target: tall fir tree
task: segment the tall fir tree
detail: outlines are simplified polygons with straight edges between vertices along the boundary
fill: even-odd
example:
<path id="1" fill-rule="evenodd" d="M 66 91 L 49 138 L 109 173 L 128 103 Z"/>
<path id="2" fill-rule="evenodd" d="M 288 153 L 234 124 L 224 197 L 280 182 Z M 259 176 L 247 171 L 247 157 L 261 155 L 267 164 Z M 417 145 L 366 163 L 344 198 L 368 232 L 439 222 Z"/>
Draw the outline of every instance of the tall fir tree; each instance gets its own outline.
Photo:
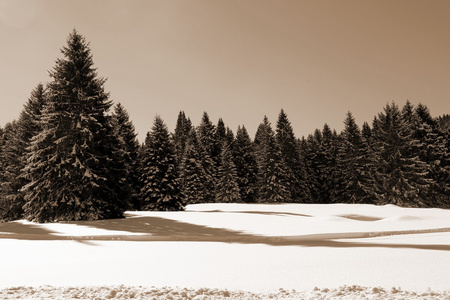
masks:
<path id="1" fill-rule="evenodd" d="M 204 112 L 199 126 L 198 125 L 197 132 L 199 145 L 216 163 L 220 158 L 220 153 L 218 150 L 217 143 L 216 126 L 213 125 L 207 112 Z"/>
<path id="2" fill-rule="evenodd" d="M 404 109 L 402 114 L 396 104 L 386 105 L 383 112 L 378 114 L 376 121 L 376 134 L 378 154 L 377 171 L 376 177 L 377 183 L 377 193 L 382 204 L 390 203 L 402 206 L 424 206 L 426 205 L 420 195 L 420 191 L 429 187 L 429 181 L 425 178 L 426 174 L 426 164 L 421 161 L 414 150 L 418 141 L 413 139 L 411 128 L 408 124 L 411 116 L 408 108 Z"/>
<path id="3" fill-rule="evenodd" d="M 340 173 L 340 180 L 344 184 L 336 186 L 335 193 L 340 202 L 349 203 L 374 203 L 375 199 L 374 192 L 374 181 L 373 177 L 374 163 L 373 157 L 370 153 L 367 144 L 364 144 L 361 132 L 351 112 L 348 112 L 344 121 L 345 127 L 342 133 L 342 138 L 338 152 L 338 162 Z"/>
<path id="4" fill-rule="evenodd" d="M 114 132 L 111 120 L 107 113 L 112 104 L 108 95 L 104 90 L 104 79 L 99 77 L 94 67 L 90 48 L 84 37 L 74 30 L 67 39 L 67 44 L 61 51 L 65 58 L 56 60 L 56 65 L 50 74 L 53 80 L 48 84 L 48 99 L 40 121 L 42 131 L 32 139 L 31 150 L 25 170 L 30 182 L 23 189 L 26 194 L 25 215 L 27 219 L 39 222 L 79 220 L 91 220 L 120 217 L 128 206 L 127 182 L 125 178 L 126 172 L 120 150 L 116 146 L 120 143 Z"/>
<path id="5" fill-rule="evenodd" d="M 31 94 L 29 98 L 21 112 L 18 120 L 5 126 L 6 132 L 4 143 L 4 164 L 6 173 L 2 182 L 3 189 L 1 193 L 3 201 L 2 210 L 0 214 L 0 219 L 7 220 L 13 220 L 22 218 L 23 214 L 23 206 L 25 203 L 24 195 L 22 188 L 29 182 L 22 171 L 26 164 L 27 155 L 32 137 L 42 130 L 41 129 L 39 122 L 42 111 L 46 101 L 45 90 L 44 84 L 38 84 Z"/>
<path id="6" fill-rule="evenodd" d="M 414 112 L 417 117 L 417 122 L 412 126 L 413 138 L 418 139 L 418 155 L 420 159 L 426 163 L 427 171 L 427 176 L 430 181 L 430 187 L 426 190 L 421 190 L 421 196 L 425 199 L 428 206 L 441 207 L 450 207 L 450 151 L 447 145 L 448 141 L 448 137 L 446 133 L 441 131 L 438 123 L 431 115 L 427 106 L 419 103 Z"/>
<path id="7" fill-rule="evenodd" d="M 140 198 L 139 196 L 141 187 L 140 180 L 140 171 L 141 169 L 139 157 L 139 143 L 137 139 L 137 135 L 135 132 L 135 128 L 131 120 L 127 111 L 121 103 L 119 103 L 114 106 L 113 118 L 112 119 L 115 133 L 118 137 L 119 141 L 119 149 L 122 153 L 123 160 L 126 170 L 126 177 L 130 191 L 130 205 L 129 209 L 140 210 Z"/>
<path id="8" fill-rule="evenodd" d="M 239 188 L 242 201 L 246 203 L 253 203 L 257 201 L 257 191 L 258 169 L 253 144 L 245 126 L 239 126 L 236 133 L 236 137 L 234 147 L 232 147 L 233 155 L 237 173 L 237 181 Z"/>
<path id="9" fill-rule="evenodd" d="M 196 130 L 192 129 L 186 144 L 185 152 L 183 157 L 180 177 L 181 191 L 185 204 L 189 204 L 213 202 L 215 198 L 212 198 L 211 189 L 212 176 L 209 171 L 205 170 L 204 165 L 204 161 L 209 161 L 208 165 L 213 162 L 211 159 L 206 153 L 202 151 L 198 141 Z"/>
<path id="10" fill-rule="evenodd" d="M 364 122 L 362 127 L 361 134 L 362 139 L 365 144 L 369 147 L 373 149 L 373 143 L 372 130 L 367 122 Z"/>
<path id="11" fill-rule="evenodd" d="M 301 148 L 301 157 L 303 158 L 305 167 L 306 175 L 306 184 L 308 185 L 309 195 L 308 199 L 304 202 L 309 203 L 320 203 L 320 199 L 321 187 L 319 184 L 319 172 L 320 170 L 317 165 L 318 163 L 317 154 L 321 139 L 321 134 L 320 130 L 316 129 L 313 136 L 313 134 L 308 135 L 306 139 L 302 139 Z"/>
<path id="12" fill-rule="evenodd" d="M 225 142 L 226 145 L 230 147 L 233 153 L 233 150 L 235 142 L 235 137 L 233 131 L 228 127 L 226 127 Z"/>
<path id="13" fill-rule="evenodd" d="M 258 140 L 256 156 L 257 154 L 258 172 L 258 186 L 259 202 L 267 202 L 271 203 L 284 202 L 290 202 L 291 198 L 289 177 L 286 169 L 287 169 L 282 159 L 281 151 L 276 141 L 275 134 L 272 129 L 267 117 L 265 116 L 263 121 L 258 128 L 257 135 L 254 140 Z"/>
<path id="14" fill-rule="evenodd" d="M 197 129 L 198 145 L 198 150 L 201 154 L 201 160 L 202 166 L 207 175 L 205 178 L 206 182 L 205 183 L 206 187 L 205 200 L 207 202 L 214 202 L 215 196 L 215 189 L 216 183 L 218 176 L 218 167 L 220 163 L 220 148 L 221 148 L 218 144 L 216 133 L 216 127 L 212 123 L 207 112 L 204 112 L 200 124 Z"/>
<path id="15" fill-rule="evenodd" d="M 290 192 L 293 202 L 304 202 L 308 197 L 308 193 L 307 186 L 305 182 L 305 175 L 304 166 L 302 166 L 297 142 L 290 122 L 284 110 L 282 109 L 279 114 L 276 129 L 276 140 L 281 151 L 281 157 L 286 168 L 288 179 L 290 183 Z"/>
<path id="16" fill-rule="evenodd" d="M 224 122 L 222 118 L 219 118 L 215 131 L 215 139 L 217 144 L 220 151 L 220 156 L 222 153 L 222 146 L 226 139 L 227 130 L 225 126 Z"/>
<path id="17" fill-rule="evenodd" d="M 336 187 L 338 178 L 335 178 L 336 174 L 337 146 L 337 138 L 331 129 L 328 124 L 324 124 L 322 131 L 318 129 L 315 130 L 314 135 L 308 138 L 309 160 L 310 160 L 308 168 L 308 182 L 311 192 L 311 201 L 315 203 L 323 203 L 323 204 L 332 202 L 334 196 L 333 194 Z"/>
<path id="18" fill-rule="evenodd" d="M 436 120 L 436 121 L 438 124 L 439 128 L 441 132 L 446 132 L 447 134 L 450 130 L 450 116 L 449 114 L 445 114 L 441 116 L 439 116 Z"/>
<path id="19" fill-rule="evenodd" d="M 218 171 L 218 178 L 216 188 L 215 198 L 215 202 L 220 203 L 232 203 L 241 202 L 240 189 L 239 189 L 237 173 L 230 147 L 224 143 L 224 147 L 222 149 L 221 158 L 221 162 Z"/>
<path id="20" fill-rule="evenodd" d="M 189 137 L 190 133 L 192 129 L 192 124 L 189 118 L 186 117 L 184 111 L 180 111 L 177 118 L 176 126 L 174 131 L 173 138 L 177 160 L 177 165 L 181 165 L 187 141 Z"/>
<path id="21" fill-rule="evenodd" d="M 170 138 L 169 132 L 161 117 L 157 116 L 154 121 L 152 131 L 145 147 L 143 162 L 143 171 L 142 178 L 143 186 L 141 190 L 142 210 L 149 210 L 172 211 L 178 211 L 184 209 L 183 203 L 180 194 L 180 190 L 178 174 L 178 170 L 176 164 L 176 158 L 174 146 Z"/>
<path id="22" fill-rule="evenodd" d="M 220 180 L 219 168 L 221 167 L 222 163 L 222 151 L 224 146 L 226 146 L 227 133 L 226 129 L 225 124 L 222 118 L 219 118 L 217 125 L 215 126 L 214 133 L 214 143 L 213 147 L 212 158 L 214 159 L 216 172 L 215 175 L 215 180 L 217 186 L 219 180 Z"/>
<path id="23" fill-rule="evenodd" d="M 40 118 L 46 102 L 46 90 L 45 86 L 40 82 L 36 87 L 31 93 L 30 97 L 24 107 L 20 114 L 18 121 L 18 125 L 20 129 L 21 133 L 21 138 L 24 142 L 24 144 L 28 147 L 30 143 L 33 136 L 34 136 L 42 130 L 40 123 Z"/>
<path id="24" fill-rule="evenodd" d="M 22 207 L 24 203 L 23 195 L 20 191 L 22 183 L 18 176 L 20 173 L 23 162 L 22 156 L 23 146 L 20 137 L 20 131 L 16 120 L 5 125 L 1 141 L 0 164 L 1 164 L 0 185 L 0 220 L 9 221 L 20 219 L 23 215 L 23 211 Z"/>

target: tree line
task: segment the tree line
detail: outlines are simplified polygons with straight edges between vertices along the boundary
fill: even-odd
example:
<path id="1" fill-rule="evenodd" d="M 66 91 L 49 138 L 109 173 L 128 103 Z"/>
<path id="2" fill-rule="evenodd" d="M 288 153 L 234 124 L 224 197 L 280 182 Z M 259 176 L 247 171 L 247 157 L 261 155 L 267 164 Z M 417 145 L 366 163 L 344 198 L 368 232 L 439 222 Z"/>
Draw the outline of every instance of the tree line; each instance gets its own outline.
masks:
<path id="1" fill-rule="evenodd" d="M 51 81 L 47 84 L 40 84 L 33 90 L 18 119 L 6 124 L 0 131 L 0 219 L 6 221 L 23 218 L 39 222 L 100 219 L 122 217 L 125 210 L 183 210 L 186 204 L 215 202 L 226 203 L 355 203 L 388 204 L 416 207 L 450 207 L 450 188 L 449 115 L 433 118 L 425 104 L 414 106 L 408 101 L 401 109 L 394 102 L 387 104 L 369 125 L 366 121 L 360 129 L 349 111 L 344 120 L 345 128 L 339 134 L 327 125 L 306 137 L 296 138 L 286 113 L 281 109 L 274 130 L 267 116 L 263 119 L 252 140 L 244 126 L 239 126 L 235 134 L 221 119 L 214 124 L 205 111 L 198 126 L 194 126 L 184 112 L 180 110 L 174 132 L 170 133 L 161 117 L 156 116 L 143 144 L 139 144 L 132 121 L 122 104 L 113 105 L 104 89 L 105 80 L 97 75 L 89 45 L 85 38 L 74 30 L 67 39 L 67 44 L 61 51 L 64 57 L 56 60 L 56 65 L 50 73 Z"/>

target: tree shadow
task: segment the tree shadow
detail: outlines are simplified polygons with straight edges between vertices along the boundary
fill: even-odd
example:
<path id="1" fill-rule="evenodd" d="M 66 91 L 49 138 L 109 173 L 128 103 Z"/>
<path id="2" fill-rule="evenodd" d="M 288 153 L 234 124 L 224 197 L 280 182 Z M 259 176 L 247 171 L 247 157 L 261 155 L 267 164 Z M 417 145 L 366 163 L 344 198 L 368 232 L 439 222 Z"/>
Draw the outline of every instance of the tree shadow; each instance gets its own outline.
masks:
<path id="1" fill-rule="evenodd" d="M 43 239 L 48 240 L 53 239 L 54 232 L 36 224 L 32 223 L 10 222 L 0 223 L 0 238 L 25 239 L 34 240 L 38 240 Z"/>
<path id="2" fill-rule="evenodd" d="M 135 235 L 115 236 L 115 239 L 119 239 L 133 241 L 182 241 L 205 242 L 216 242 L 250 244 L 264 244 L 272 246 L 292 246 L 346 248 L 355 247 L 378 248 L 402 248 L 450 251 L 450 245 L 422 244 L 381 243 L 362 241 L 367 238 L 395 235 L 420 234 L 440 232 L 450 232 L 450 228 L 446 228 L 425 230 L 401 231 L 380 232 L 376 233 L 369 232 L 329 233 L 294 236 L 266 236 L 253 234 L 221 228 L 216 228 L 157 217 L 145 216 L 147 217 L 130 217 L 125 219 L 98 221 L 84 221 L 71 223 L 102 229 L 109 230 L 126 231 L 136 233 L 143 233 L 147 235 Z M 351 241 L 344 241 L 350 239 L 361 239 L 361 242 Z M 107 236 L 93 238 L 96 239 L 108 239 Z"/>
<path id="3" fill-rule="evenodd" d="M 266 236 L 253 234 L 221 228 L 215 228 L 158 217 L 148 216 L 141 217 L 130 217 L 122 219 L 91 221 L 63 222 L 67 224 L 72 224 L 107 230 L 121 231 L 138 234 L 99 235 L 83 236 L 62 236 L 33 224 L 24 224 L 15 222 L 0 224 L 0 232 L 9 232 L 5 234 L 0 234 L 0 238 L 8 238 L 26 240 L 73 240 L 89 244 L 94 241 L 159 241 L 213 242 L 248 244 L 263 244 L 273 246 L 325 247 L 334 248 L 389 248 L 396 249 L 400 248 L 429 250 L 450 251 L 450 244 L 418 244 L 396 243 L 381 243 L 364 241 L 365 238 L 378 237 L 392 235 L 419 234 L 442 232 L 450 232 L 450 228 L 423 230 L 382 232 L 375 233 L 371 232 L 328 233 L 293 236 Z M 361 242 L 354 241 L 361 238 Z"/>
<path id="4" fill-rule="evenodd" d="M 123 219 L 88 221 L 68 222 L 65 224 L 72 224 L 106 230 L 113 231 L 123 231 L 138 234 L 147 234 L 140 237 L 153 237 L 154 238 L 161 237 L 174 238 L 172 237 L 183 238 L 201 239 L 211 237 L 215 237 L 219 239 L 227 237 L 244 237 L 248 235 L 241 232 L 220 228 L 216 228 L 178 221 L 161 217 L 147 216 L 129 217 Z M 139 237 L 135 235 L 129 235 L 130 238 Z"/>

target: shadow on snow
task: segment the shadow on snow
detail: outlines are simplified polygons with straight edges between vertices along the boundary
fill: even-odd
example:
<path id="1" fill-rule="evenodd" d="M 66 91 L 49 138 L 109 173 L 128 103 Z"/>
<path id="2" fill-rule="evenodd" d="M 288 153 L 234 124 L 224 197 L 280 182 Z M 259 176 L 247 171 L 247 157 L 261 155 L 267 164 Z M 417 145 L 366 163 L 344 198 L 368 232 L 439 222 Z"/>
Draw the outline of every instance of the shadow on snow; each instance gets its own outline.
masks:
<path id="1" fill-rule="evenodd" d="M 273 246 L 331 247 L 336 248 L 353 248 L 357 247 L 372 248 L 401 248 L 450 251 L 450 244 L 445 245 L 429 244 L 386 243 L 368 242 L 364 241 L 365 238 L 399 235 L 432 233 L 441 232 L 450 232 L 450 228 L 398 231 L 372 232 L 356 232 L 315 234 L 294 236 L 264 236 L 221 228 L 216 228 L 182 222 L 161 217 L 145 216 L 140 217 L 130 216 L 124 219 L 103 220 L 95 221 L 63 222 L 61 224 L 73 224 L 106 230 L 123 231 L 142 235 L 100 235 L 78 236 L 63 236 L 46 229 L 38 224 L 13 222 L 0 224 L 0 239 L 41 240 L 72 240 L 88 244 L 92 241 L 172 241 L 199 242 L 217 242 L 247 244 L 263 244 Z M 344 241 L 348 239 L 361 239 L 361 242 L 353 241 Z"/>

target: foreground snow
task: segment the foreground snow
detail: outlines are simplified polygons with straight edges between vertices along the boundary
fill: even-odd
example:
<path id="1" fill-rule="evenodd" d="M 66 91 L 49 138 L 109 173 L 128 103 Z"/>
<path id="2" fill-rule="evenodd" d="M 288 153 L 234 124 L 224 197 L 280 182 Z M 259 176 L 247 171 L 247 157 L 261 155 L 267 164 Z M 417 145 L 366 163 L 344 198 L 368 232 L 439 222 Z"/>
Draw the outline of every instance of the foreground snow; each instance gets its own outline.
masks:
<path id="1" fill-rule="evenodd" d="M 410 291 L 407 298 L 426 293 L 429 288 L 444 298 L 448 296 L 450 272 L 450 211 L 439 209 L 408 209 L 389 205 L 380 207 L 369 205 L 313 205 L 291 204 L 281 205 L 247 204 L 205 204 L 188 206 L 186 212 L 127 212 L 127 219 L 49 224 L 38 224 L 22 221 L 0 224 L 0 247 L 3 255 L 0 264 L 0 288 L 18 287 L 23 294 L 30 289 L 39 294 L 38 286 L 51 285 L 56 294 L 63 293 L 69 288 L 80 293 L 92 291 L 100 298 L 123 284 L 120 294 L 117 290 L 116 299 L 125 289 L 134 290 L 136 296 L 142 290 L 149 291 L 152 285 L 159 291 L 164 287 L 187 287 L 194 294 L 200 289 L 223 291 L 245 291 L 267 296 L 281 288 L 286 290 L 309 291 L 296 293 L 322 293 L 324 288 L 330 289 L 327 293 L 349 291 L 348 285 L 368 286 L 357 293 L 374 295 L 382 291 L 399 296 L 401 292 L 393 293 L 392 286 Z M 182 289 L 171 288 L 168 293 L 182 292 Z M 83 286 L 98 286 L 98 288 L 75 288 Z M 3 290 L 0 299 L 6 291 L 15 294 L 14 290 Z M 44 295 L 35 298 L 49 298 Z M 316 286 L 322 289 L 314 291 Z"/>
<path id="2" fill-rule="evenodd" d="M 28 287 L 17 287 L 0 290 L 0 299 L 99 299 L 202 299 L 225 299 L 229 298 L 236 299 L 311 299 L 370 299 L 374 300 L 391 299 L 450 299 L 450 291 L 436 293 L 430 290 L 419 293 L 406 291 L 396 288 L 392 288 L 389 290 L 377 287 L 371 288 L 356 286 L 345 286 L 333 289 L 324 289 L 314 288 L 313 290 L 305 291 L 286 290 L 282 289 L 272 292 L 260 293 L 203 288 L 198 289 L 176 288 L 162 287 L 164 288 L 146 287 L 129 287 L 121 285 L 122 286 L 84 287 L 61 287 L 43 286 L 38 288 Z"/>

